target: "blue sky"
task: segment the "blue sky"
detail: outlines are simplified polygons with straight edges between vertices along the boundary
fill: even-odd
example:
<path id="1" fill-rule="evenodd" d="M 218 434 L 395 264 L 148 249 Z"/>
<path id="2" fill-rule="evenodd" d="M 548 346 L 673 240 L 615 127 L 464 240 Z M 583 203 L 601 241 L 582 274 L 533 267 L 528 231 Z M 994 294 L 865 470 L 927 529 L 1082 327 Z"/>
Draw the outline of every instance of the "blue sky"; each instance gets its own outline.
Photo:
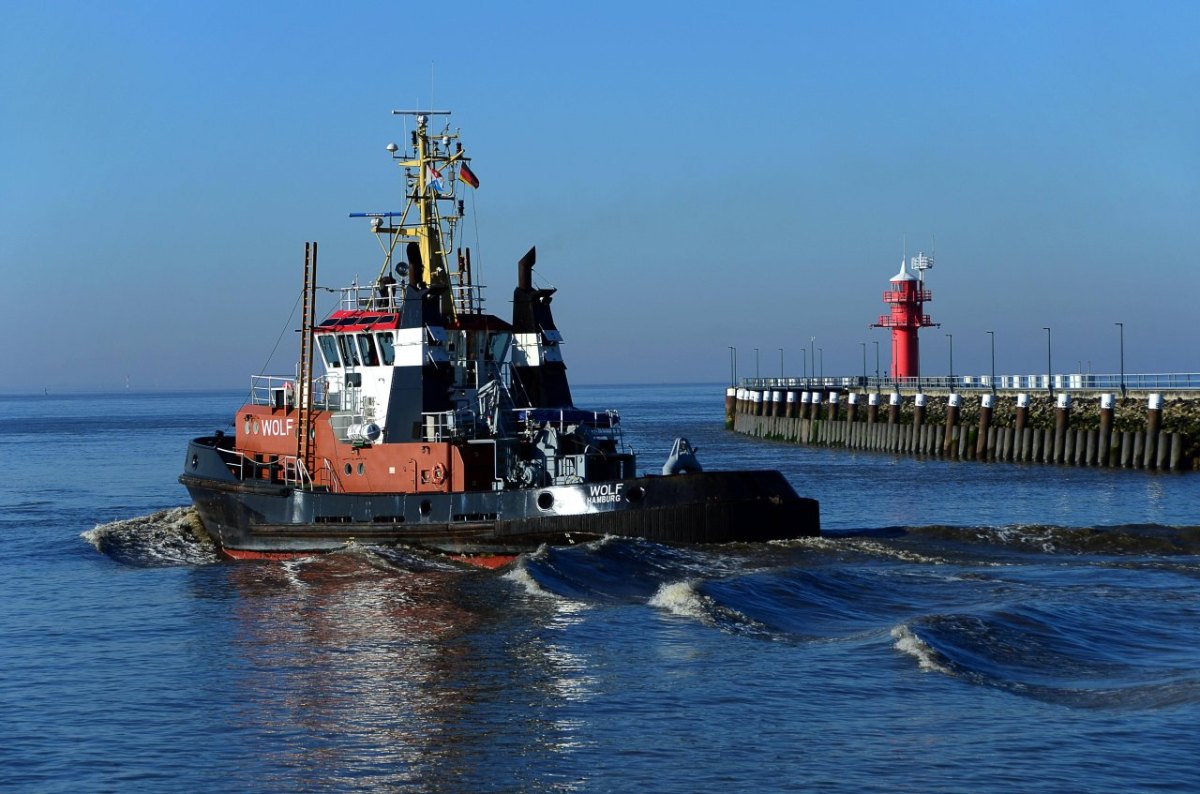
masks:
<path id="1" fill-rule="evenodd" d="M 260 371 L 284 332 L 267 374 L 290 374 L 297 346 L 287 321 L 299 290 L 304 241 L 321 242 L 321 284 L 335 286 L 378 271 L 378 245 L 352 211 L 398 208 L 398 180 L 383 146 L 404 134 L 391 109 L 430 104 L 453 109 L 480 180 L 472 218 L 493 312 L 507 317 L 518 257 L 538 245 L 538 280 L 560 288 L 555 305 L 571 376 L 579 383 L 720 381 L 729 378 L 729 345 L 739 348 L 739 375 L 752 374 L 757 346 L 764 375 L 800 371 L 801 351 L 815 335 L 826 375 L 861 371 L 863 341 L 889 351 L 886 331 L 869 329 L 903 251 L 937 247 L 929 313 L 944 326 L 923 332 L 923 374 L 945 374 L 952 332 L 956 373 L 987 372 L 989 331 L 994 329 L 1000 373 L 1044 372 L 1046 325 L 1052 328 L 1055 371 L 1118 369 L 1117 321 L 1124 321 L 1127 371 L 1200 371 L 1195 325 L 1200 241 L 1200 4 L 1172 2 L 457 3 L 438 16 L 418 4 L 43 2 L 9 0 L 0 7 L 0 242 L 1 306 L 9 328 L 0 392 L 122 389 L 238 388 Z"/>

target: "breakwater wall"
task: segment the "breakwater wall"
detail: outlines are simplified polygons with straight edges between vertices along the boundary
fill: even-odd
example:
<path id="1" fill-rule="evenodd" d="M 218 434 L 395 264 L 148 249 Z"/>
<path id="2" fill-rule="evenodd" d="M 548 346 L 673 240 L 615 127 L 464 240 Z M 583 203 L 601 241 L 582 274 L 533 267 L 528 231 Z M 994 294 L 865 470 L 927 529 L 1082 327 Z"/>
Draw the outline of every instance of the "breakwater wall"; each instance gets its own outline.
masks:
<path id="1" fill-rule="evenodd" d="M 1029 462 L 1171 471 L 1200 470 L 1200 396 L 1151 394 L 1121 398 L 1114 394 L 955 394 L 868 393 L 842 390 L 815 391 L 728 389 L 726 396 L 726 425 L 737 432 L 756 437 L 830 447 L 986 461 Z"/>

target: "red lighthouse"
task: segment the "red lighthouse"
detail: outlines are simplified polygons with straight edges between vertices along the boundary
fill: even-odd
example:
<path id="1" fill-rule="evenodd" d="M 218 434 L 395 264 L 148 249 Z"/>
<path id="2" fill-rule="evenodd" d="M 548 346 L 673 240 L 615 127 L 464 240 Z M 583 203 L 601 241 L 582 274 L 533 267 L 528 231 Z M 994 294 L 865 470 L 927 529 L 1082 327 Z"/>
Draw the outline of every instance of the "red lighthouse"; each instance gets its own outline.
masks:
<path id="1" fill-rule="evenodd" d="M 892 352 L 891 377 L 895 379 L 920 378 L 918 329 L 935 325 L 923 311 L 923 304 L 932 299 L 931 292 L 924 288 L 923 272 L 933 266 L 933 258 L 919 253 L 912 258 L 912 268 L 920 274 L 914 277 L 903 258 L 899 273 L 890 280 L 892 288 L 882 294 L 884 302 L 891 305 L 890 315 L 882 315 L 873 327 L 892 328 Z"/>

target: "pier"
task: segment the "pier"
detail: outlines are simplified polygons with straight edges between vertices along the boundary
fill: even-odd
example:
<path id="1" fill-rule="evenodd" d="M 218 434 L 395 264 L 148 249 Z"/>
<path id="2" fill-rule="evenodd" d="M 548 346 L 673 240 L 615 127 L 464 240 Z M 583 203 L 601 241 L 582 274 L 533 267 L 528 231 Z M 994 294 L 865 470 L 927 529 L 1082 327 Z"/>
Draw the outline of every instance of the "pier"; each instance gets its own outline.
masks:
<path id="1" fill-rule="evenodd" d="M 1130 374 L 1113 375 L 1083 374 L 939 378 L 750 378 L 726 389 L 726 427 L 754 437 L 827 447 L 983 461 L 1037 463 L 1184 472 L 1200 468 L 1200 373 Z"/>

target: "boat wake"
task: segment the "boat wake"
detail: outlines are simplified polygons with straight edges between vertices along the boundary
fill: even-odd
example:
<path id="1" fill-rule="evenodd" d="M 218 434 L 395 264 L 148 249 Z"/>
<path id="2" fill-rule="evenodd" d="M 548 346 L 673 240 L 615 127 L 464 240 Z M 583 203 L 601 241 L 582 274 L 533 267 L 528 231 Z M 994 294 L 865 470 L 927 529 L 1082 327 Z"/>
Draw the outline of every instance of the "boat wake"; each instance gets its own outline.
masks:
<path id="1" fill-rule="evenodd" d="M 1008 550 L 1046 554 L 1155 555 L 1161 556 L 1200 555 L 1200 526 L 1122 525 L 1103 527 L 1068 527 L 1034 524 L 1019 524 L 991 527 L 967 527 L 937 526 L 906 528 L 903 535 L 924 542 L 985 547 L 989 546 Z"/>
<path id="2" fill-rule="evenodd" d="M 545 548 L 521 560 L 508 577 L 533 594 L 621 608 L 640 605 L 726 633 L 801 644 L 852 643 L 867 649 L 883 645 L 912 660 L 923 671 L 1050 702 L 1081 708 L 1155 708 L 1200 703 L 1200 629 L 1200 606 L 1191 594 L 1200 575 L 1200 533 L 1189 527 L 1135 526 L 1079 529 L 1039 525 L 992 527 L 912 527 L 843 534 L 786 543 L 744 544 L 716 548 L 672 547 L 622 537 L 570 548 Z"/>
<path id="3" fill-rule="evenodd" d="M 431 608 L 449 608 L 460 588 L 474 594 L 454 622 L 462 625 L 510 596 L 524 602 L 652 611 L 665 620 L 688 622 L 729 634 L 797 644 L 852 643 L 865 653 L 885 648 L 913 661 L 920 671 L 1062 705 L 1085 708 L 1159 708 L 1200 702 L 1200 604 L 1194 595 L 1200 574 L 1200 530 L 1189 527 L 1068 528 L 1038 525 L 994 527 L 911 527 L 838 534 L 798 542 L 681 547 L 616 536 L 571 547 L 544 546 L 523 556 L 499 576 L 418 548 L 350 545 L 340 551 L 295 561 L 237 564 L 238 575 L 259 587 L 270 580 L 294 592 L 335 587 L 400 588 Z M 141 567 L 212 564 L 218 558 L 191 508 L 180 508 L 102 525 L 82 534 L 97 549 L 120 563 Z"/>
<path id="4" fill-rule="evenodd" d="M 1083 609 L 1073 616 L 1069 610 L 1019 606 L 970 614 L 927 615 L 892 629 L 896 649 L 916 659 L 921 669 L 959 677 L 970 682 L 1060 704 L 1088 708 L 1159 708 L 1200 702 L 1200 675 L 1196 673 L 1194 652 L 1180 653 L 1179 638 L 1155 638 L 1156 626 L 1122 626 L 1119 619 L 1110 625 Z"/>
<path id="5" fill-rule="evenodd" d="M 193 507 L 178 507 L 147 515 L 98 525 L 92 529 L 81 533 L 81 537 L 101 552 L 118 562 L 135 567 L 159 567 L 216 564 L 218 557 L 215 547 L 202 528 L 199 517 Z"/>

